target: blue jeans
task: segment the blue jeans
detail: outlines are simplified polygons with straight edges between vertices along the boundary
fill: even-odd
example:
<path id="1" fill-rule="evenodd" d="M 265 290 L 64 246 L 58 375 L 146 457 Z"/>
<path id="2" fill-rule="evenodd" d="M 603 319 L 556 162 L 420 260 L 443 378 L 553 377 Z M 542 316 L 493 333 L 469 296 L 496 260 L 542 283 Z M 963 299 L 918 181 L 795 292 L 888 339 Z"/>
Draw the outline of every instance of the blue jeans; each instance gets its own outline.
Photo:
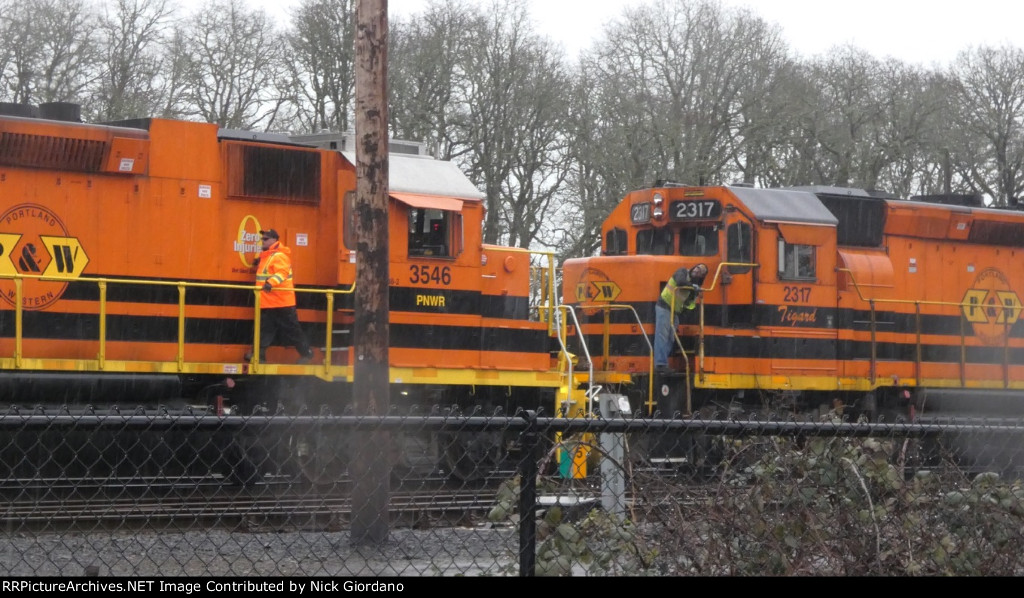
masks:
<path id="1" fill-rule="evenodd" d="M 655 310 L 654 357 L 654 361 L 655 367 L 667 367 L 668 363 L 668 358 L 675 342 L 675 336 L 674 331 L 677 325 L 678 319 L 670 314 L 670 309 L 656 303 Z"/>

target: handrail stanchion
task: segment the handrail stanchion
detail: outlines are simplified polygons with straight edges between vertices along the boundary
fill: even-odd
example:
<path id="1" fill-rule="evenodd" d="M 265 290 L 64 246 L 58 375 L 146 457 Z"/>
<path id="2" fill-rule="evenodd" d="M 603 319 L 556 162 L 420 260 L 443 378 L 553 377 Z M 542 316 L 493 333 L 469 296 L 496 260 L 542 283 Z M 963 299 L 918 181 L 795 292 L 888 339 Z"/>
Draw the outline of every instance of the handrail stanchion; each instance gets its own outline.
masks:
<path id="1" fill-rule="evenodd" d="M 588 404 L 588 413 L 593 414 L 592 403 L 594 391 L 593 382 L 593 361 L 588 348 L 582 334 L 580 325 L 578 319 L 572 306 L 559 305 L 559 309 L 565 309 L 566 313 L 571 317 L 574 326 L 580 336 L 582 349 L 588 365 L 588 378 L 587 382 L 588 386 L 586 393 Z M 573 372 L 572 361 L 568 351 L 566 343 L 562 341 L 562 350 L 566 355 L 567 360 L 569 363 L 569 377 L 571 383 Z"/>
<path id="2" fill-rule="evenodd" d="M 23 319 L 23 284 L 21 276 L 16 276 L 14 280 L 15 284 L 15 351 L 14 355 L 16 368 L 20 368 L 22 364 L 22 359 Z"/>
<path id="3" fill-rule="evenodd" d="M 258 368 L 260 364 L 259 353 L 260 342 L 261 316 L 260 310 L 261 300 L 260 302 L 261 289 L 258 287 L 253 290 L 255 297 L 254 303 L 253 336 L 253 349 L 251 363 L 254 368 L 254 371 L 258 372 Z"/>
<path id="4" fill-rule="evenodd" d="M 326 332 L 324 356 L 324 371 L 325 375 L 329 373 L 333 348 L 332 344 L 333 334 L 334 291 L 332 290 L 326 294 L 326 315 L 325 322 Z"/>
<path id="5" fill-rule="evenodd" d="M 106 336 L 106 320 L 107 298 L 107 282 L 104 278 L 98 282 L 99 292 L 99 340 L 98 365 L 100 370 L 105 370 Z"/>
<path id="6" fill-rule="evenodd" d="M 184 282 L 178 282 L 178 293 L 179 297 L 178 304 L 178 324 L 177 347 L 177 359 L 178 371 L 184 371 L 184 365 L 185 329 L 185 309 L 186 303 L 185 301 L 186 287 Z"/>

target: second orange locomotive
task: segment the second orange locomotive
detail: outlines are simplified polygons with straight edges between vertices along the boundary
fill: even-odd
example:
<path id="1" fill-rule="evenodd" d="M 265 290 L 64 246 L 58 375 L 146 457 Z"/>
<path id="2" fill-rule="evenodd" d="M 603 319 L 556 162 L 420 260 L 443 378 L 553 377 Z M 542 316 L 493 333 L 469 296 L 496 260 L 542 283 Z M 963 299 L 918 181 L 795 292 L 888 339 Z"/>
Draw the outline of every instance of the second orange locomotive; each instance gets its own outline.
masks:
<path id="1" fill-rule="evenodd" d="M 856 189 L 821 187 L 758 189 L 741 186 L 702 187 L 664 184 L 628 194 L 603 224 L 601 256 L 568 260 L 564 265 L 564 302 L 577 308 L 598 384 L 617 386 L 644 404 L 646 412 L 723 414 L 755 411 L 777 415 L 819 416 L 836 409 L 875 419 L 916 418 L 926 411 L 992 413 L 1024 397 L 1024 325 L 1020 321 L 1024 283 L 1024 212 L 984 208 L 976 201 L 954 196 L 902 200 Z M 684 314 L 678 333 L 679 349 L 671 364 L 676 373 L 656 380 L 650 359 L 654 304 L 666 279 L 679 267 L 701 263 L 711 268 L 697 309 Z"/>

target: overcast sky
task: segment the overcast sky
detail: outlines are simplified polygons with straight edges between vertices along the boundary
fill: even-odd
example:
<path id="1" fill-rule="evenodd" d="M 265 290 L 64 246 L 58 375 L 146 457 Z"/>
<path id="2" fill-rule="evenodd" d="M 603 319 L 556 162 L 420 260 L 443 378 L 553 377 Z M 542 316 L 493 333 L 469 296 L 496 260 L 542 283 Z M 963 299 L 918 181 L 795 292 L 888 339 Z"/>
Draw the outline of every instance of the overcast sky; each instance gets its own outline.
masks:
<path id="1" fill-rule="evenodd" d="M 827 51 L 830 47 L 847 43 L 863 49 L 880 58 L 892 56 L 908 62 L 930 66 L 934 63 L 945 65 L 967 46 L 1008 44 L 1024 48 L 1024 0 L 861 0 L 838 2 L 826 0 L 721 0 L 725 6 L 747 6 L 756 14 L 781 26 L 785 38 L 795 53 L 807 57 Z M 620 15 L 624 6 L 644 4 L 647 0 L 529 0 L 538 31 L 562 44 L 571 56 L 590 44 L 593 32 Z M 389 0 L 389 14 L 403 16 L 420 11 L 428 4 L 427 0 Z"/>
<path id="2" fill-rule="evenodd" d="M 833 46 L 847 44 L 862 48 L 878 58 L 893 57 L 923 66 L 946 65 L 962 50 L 979 45 L 1024 47 L 1024 0 L 849 0 L 838 2 L 827 0 L 720 0 L 724 6 L 747 7 L 755 14 L 781 27 L 785 39 L 795 54 L 806 57 L 824 53 Z M 605 24 L 620 17 L 624 7 L 647 3 L 653 0 L 527 0 L 538 31 L 561 44 L 571 58 L 588 45 Z M 245 0 L 280 19 L 286 18 L 290 9 L 299 0 Z M 429 0 L 388 0 L 389 14 L 403 16 L 423 12 Z M 188 7 L 196 5 L 204 0 L 181 0 Z M 476 0 L 483 4 L 489 0 Z"/>

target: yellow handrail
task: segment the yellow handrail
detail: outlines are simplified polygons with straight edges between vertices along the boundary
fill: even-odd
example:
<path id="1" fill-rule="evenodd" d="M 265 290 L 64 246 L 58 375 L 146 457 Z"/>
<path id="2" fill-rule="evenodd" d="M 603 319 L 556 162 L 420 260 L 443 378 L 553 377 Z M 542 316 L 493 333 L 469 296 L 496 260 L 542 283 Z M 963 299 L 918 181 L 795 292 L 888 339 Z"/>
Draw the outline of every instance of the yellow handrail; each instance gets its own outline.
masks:
<path id="1" fill-rule="evenodd" d="M 875 383 L 877 376 L 876 351 L 877 337 L 875 307 L 877 303 L 904 304 L 915 305 L 916 358 L 915 374 L 920 381 L 921 363 L 921 306 L 928 305 L 950 307 L 957 307 L 960 311 L 959 317 L 960 327 L 960 357 L 959 370 L 962 385 L 966 385 L 966 354 L 967 350 L 966 339 L 967 335 L 965 325 L 964 308 L 976 305 L 965 301 L 956 302 L 924 300 L 872 298 L 866 297 L 852 270 L 848 268 L 836 268 L 836 272 L 847 273 L 860 301 L 868 304 L 871 315 L 871 382 Z M 1014 305 L 997 304 L 999 305 L 985 305 L 986 309 L 996 308 L 1002 311 L 1004 327 L 1010 319 L 1008 312 L 1021 311 L 1022 307 Z M 1008 370 L 1009 362 L 1009 339 L 1008 334 L 1004 340 L 1004 386 L 1009 386 Z"/>
<path id="2" fill-rule="evenodd" d="M 584 310 L 602 309 L 604 315 L 602 327 L 602 345 L 604 366 L 607 371 L 610 354 L 610 311 L 615 310 L 627 310 L 632 313 L 637 323 L 637 327 L 648 346 L 649 375 L 648 380 L 648 408 L 649 414 L 653 409 L 653 391 L 654 369 L 653 346 L 643 327 L 643 323 L 634 307 L 628 304 L 598 303 L 583 303 L 575 305 L 575 309 Z M 577 326 L 577 333 L 582 335 L 582 330 Z M 585 338 L 583 341 L 585 346 Z"/>
<path id="3" fill-rule="evenodd" d="M 13 279 L 15 287 L 15 351 L 14 356 L 16 369 L 22 367 L 23 353 L 23 280 L 30 279 L 46 282 L 67 282 L 96 283 L 99 291 L 99 330 L 98 334 L 99 352 L 97 358 L 98 370 L 106 370 L 107 318 L 107 291 L 110 284 L 173 287 L 178 289 L 177 316 L 177 344 L 175 360 L 179 371 L 185 371 L 185 349 L 186 295 L 188 289 L 199 288 L 242 290 L 251 290 L 255 295 L 253 349 L 253 365 L 258 364 L 258 354 L 260 327 L 260 287 L 255 287 L 251 284 L 237 284 L 113 278 L 105 277 L 75 277 L 17 274 L 0 274 L 0 279 Z M 329 371 L 332 346 L 334 296 L 354 293 L 355 283 L 344 289 L 333 289 L 295 288 L 295 293 L 325 294 L 327 304 L 324 370 L 325 374 Z"/>

